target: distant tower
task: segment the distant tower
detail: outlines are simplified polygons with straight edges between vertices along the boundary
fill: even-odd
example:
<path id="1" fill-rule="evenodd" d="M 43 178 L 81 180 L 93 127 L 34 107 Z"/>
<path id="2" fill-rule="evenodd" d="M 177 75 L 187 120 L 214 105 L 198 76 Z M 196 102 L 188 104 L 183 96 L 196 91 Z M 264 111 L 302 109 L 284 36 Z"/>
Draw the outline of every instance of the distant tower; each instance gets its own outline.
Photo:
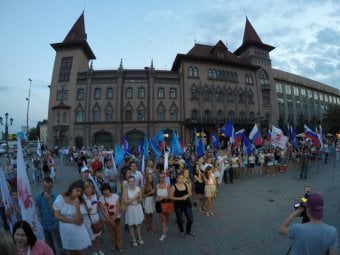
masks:
<path id="1" fill-rule="evenodd" d="M 257 77 L 255 77 L 258 94 L 262 96 L 259 99 L 258 110 L 259 117 L 262 117 L 265 121 L 263 125 L 271 124 L 276 124 L 278 117 L 278 107 L 277 102 L 273 102 L 276 97 L 275 85 L 273 77 L 272 72 L 270 55 L 269 54 L 275 47 L 263 43 L 250 22 L 246 16 L 246 21 L 242 45 L 234 52 L 241 59 L 251 64 L 256 65 L 262 67 L 255 73 Z"/>
<path id="2" fill-rule="evenodd" d="M 56 146 L 61 147 L 73 146 L 75 143 L 73 135 L 69 130 L 74 130 L 75 116 L 76 88 L 78 72 L 89 72 L 89 62 L 95 58 L 95 56 L 87 42 L 87 36 L 85 31 L 84 16 L 84 11 L 80 16 L 64 39 L 62 43 L 55 43 L 51 44 L 52 47 L 56 52 L 51 82 L 48 115 L 48 147 L 51 149 Z"/>

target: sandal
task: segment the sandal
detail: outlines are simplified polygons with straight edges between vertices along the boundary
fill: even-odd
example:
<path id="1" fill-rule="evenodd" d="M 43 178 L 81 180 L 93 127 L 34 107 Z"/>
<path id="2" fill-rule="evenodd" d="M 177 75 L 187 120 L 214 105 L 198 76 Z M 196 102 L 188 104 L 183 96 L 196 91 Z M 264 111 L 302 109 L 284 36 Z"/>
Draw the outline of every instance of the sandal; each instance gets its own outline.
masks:
<path id="1" fill-rule="evenodd" d="M 132 245 L 133 247 L 137 247 L 137 243 L 136 240 L 132 240 Z"/>
<path id="2" fill-rule="evenodd" d="M 181 232 L 180 235 L 181 238 L 184 238 L 185 237 L 185 233 L 183 232 Z"/>

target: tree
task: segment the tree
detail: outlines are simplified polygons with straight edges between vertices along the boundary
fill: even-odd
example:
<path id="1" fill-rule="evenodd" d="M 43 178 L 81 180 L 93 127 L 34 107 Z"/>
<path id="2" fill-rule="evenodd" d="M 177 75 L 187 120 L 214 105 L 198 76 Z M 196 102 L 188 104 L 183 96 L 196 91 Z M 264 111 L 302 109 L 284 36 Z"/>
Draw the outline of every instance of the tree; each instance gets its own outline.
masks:
<path id="1" fill-rule="evenodd" d="M 305 115 L 301 114 L 300 113 L 297 119 L 296 132 L 297 133 L 302 133 L 304 130 L 304 124 L 308 123 L 307 122 L 307 117 L 306 119 Z"/>
<path id="2" fill-rule="evenodd" d="M 338 132 L 340 132 L 340 105 L 330 105 L 326 111 L 324 115 L 323 124 L 323 128 L 326 132 L 334 134 Z"/>

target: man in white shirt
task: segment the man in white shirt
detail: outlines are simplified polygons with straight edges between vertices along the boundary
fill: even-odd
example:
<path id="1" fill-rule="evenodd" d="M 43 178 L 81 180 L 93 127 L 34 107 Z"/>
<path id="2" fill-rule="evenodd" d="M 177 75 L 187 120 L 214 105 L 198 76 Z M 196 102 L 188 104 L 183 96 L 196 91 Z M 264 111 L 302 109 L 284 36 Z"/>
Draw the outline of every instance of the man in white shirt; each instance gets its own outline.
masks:
<path id="1" fill-rule="evenodd" d="M 117 167 L 113 167 L 112 160 L 110 159 L 108 159 L 106 163 L 106 167 L 104 171 L 104 176 L 105 178 L 108 182 L 111 188 L 112 193 L 117 193 L 118 174 L 118 172 L 116 168 Z"/>
<path id="2" fill-rule="evenodd" d="M 136 184 L 136 186 L 141 187 L 143 186 L 143 177 L 142 173 L 138 170 L 137 171 L 137 166 L 135 162 L 133 161 L 131 162 L 130 163 L 130 167 L 131 175 L 135 178 Z"/>

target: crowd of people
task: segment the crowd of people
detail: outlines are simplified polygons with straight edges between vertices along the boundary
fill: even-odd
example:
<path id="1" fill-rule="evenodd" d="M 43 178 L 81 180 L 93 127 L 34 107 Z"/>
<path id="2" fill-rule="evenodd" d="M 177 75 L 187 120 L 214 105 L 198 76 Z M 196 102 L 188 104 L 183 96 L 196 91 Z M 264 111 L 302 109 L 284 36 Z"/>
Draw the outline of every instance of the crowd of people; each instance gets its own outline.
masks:
<path id="1" fill-rule="evenodd" d="M 245 178 L 252 178 L 256 176 L 272 176 L 285 172 L 289 161 L 293 162 L 292 166 L 300 165 L 299 169 L 304 169 L 305 155 L 321 155 L 311 146 L 301 146 L 295 150 L 274 148 L 269 145 L 256 149 L 248 155 L 240 148 L 235 148 L 230 145 L 225 148 L 218 150 L 207 150 L 204 155 L 197 157 L 193 151 L 188 150 L 186 155 L 171 155 L 167 158 L 162 157 L 154 160 L 150 158 L 143 167 L 141 155 L 125 157 L 123 163 L 117 167 L 112 153 L 102 148 L 78 151 L 74 149 L 67 150 L 67 157 L 64 152 L 60 154 L 64 164 L 72 164 L 79 172 L 80 178 L 69 185 L 68 189 L 61 194 L 57 194 L 52 190 L 57 174 L 57 166 L 50 152 L 46 151 L 42 160 L 35 156 L 32 160 L 30 175 L 32 185 L 42 184 L 43 190 L 35 199 L 37 210 L 44 232 L 45 242 L 38 240 L 27 222 L 20 220 L 14 225 L 12 233 L 16 254 L 84 254 L 85 250 L 91 247 L 93 254 L 103 255 L 101 244 L 101 235 L 108 233 L 111 241 L 111 251 L 124 252 L 124 248 L 129 242 L 134 248 L 144 244 L 142 226 L 144 222 L 147 233 L 154 234 L 155 230 L 154 214 L 158 213 L 160 229 L 158 240 L 162 243 L 168 237 L 169 221 L 169 214 L 175 212 L 179 238 L 197 235 L 192 229 L 194 222 L 193 206 L 197 209 L 197 213 L 201 213 L 208 217 L 214 216 L 213 204 L 218 192 L 219 187 L 225 184 L 235 184 L 241 182 Z M 5 231 L 9 229 L 5 212 L 1 211 Z M 16 191 L 15 185 L 9 179 L 8 188 L 12 193 Z M 123 235 L 124 228 L 130 233 L 130 240 L 124 240 Z M 325 163 L 328 156 L 324 155 Z M 12 179 L 16 179 L 15 173 Z"/>

